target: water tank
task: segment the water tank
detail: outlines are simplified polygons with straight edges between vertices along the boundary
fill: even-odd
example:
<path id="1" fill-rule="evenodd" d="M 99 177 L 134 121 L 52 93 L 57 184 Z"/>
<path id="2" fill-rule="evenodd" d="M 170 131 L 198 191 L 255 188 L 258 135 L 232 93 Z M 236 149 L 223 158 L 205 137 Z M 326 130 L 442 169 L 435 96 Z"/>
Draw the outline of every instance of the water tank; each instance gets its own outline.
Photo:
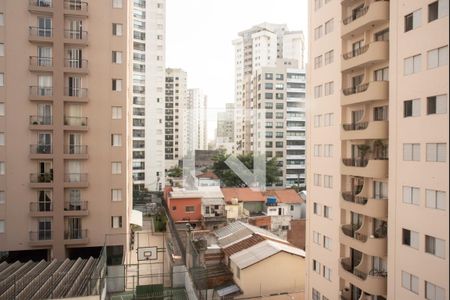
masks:
<path id="1" fill-rule="evenodd" d="M 268 206 L 276 206 L 277 204 L 277 202 L 276 197 L 267 197 L 266 204 Z"/>

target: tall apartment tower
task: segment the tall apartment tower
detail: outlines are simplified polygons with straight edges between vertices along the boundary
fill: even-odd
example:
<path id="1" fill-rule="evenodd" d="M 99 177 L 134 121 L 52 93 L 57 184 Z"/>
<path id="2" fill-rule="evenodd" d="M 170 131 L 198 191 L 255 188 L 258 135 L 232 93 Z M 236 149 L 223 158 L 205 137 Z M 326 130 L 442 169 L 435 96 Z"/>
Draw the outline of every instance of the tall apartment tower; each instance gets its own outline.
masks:
<path id="1" fill-rule="evenodd" d="M 131 135 L 130 104 L 127 88 L 130 74 L 128 61 L 130 10 L 129 1 L 63 1 L 41 0 L 23 1 L 8 0 L 0 2 L 0 245 L 0 251 L 20 252 L 27 257 L 56 258 L 73 257 L 96 250 L 98 254 L 103 245 L 114 246 L 108 251 L 122 257 L 128 248 L 132 182 L 131 173 L 131 141 L 126 138 Z"/>
<path id="2" fill-rule="evenodd" d="M 219 112 L 217 115 L 217 132 L 216 136 L 219 138 L 223 138 L 224 140 L 225 141 L 230 142 L 234 141 L 234 104 L 232 103 L 226 103 L 225 108 L 225 112 Z"/>
<path id="3" fill-rule="evenodd" d="M 244 151 L 241 144 L 243 136 L 243 89 L 246 81 L 251 80 L 251 77 L 259 67 L 271 66 L 275 66 L 278 58 L 298 60 L 301 65 L 303 61 L 304 40 L 302 32 L 289 32 L 286 25 L 282 24 L 278 24 L 262 23 L 240 33 L 238 38 L 233 41 L 235 50 L 235 135 L 236 151 Z M 284 52 L 285 43 L 286 47 Z"/>
<path id="4" fill-rule="evenodd" d="M 429 1 L 409 0 L 387 1 L 330 1 L 310 0 L 309 23 L 310 30 L 308 90 L 311 100 L 308 104 L 307 166 L 308 212 L 306 247 L 309 254 L 306 287 L 307 298 L 316 299 L 449 299 L 449 269 L 448 124 L 448 0 Z"/>
<path id="5" fill-rule="evenodd" d="M 196 88 L 194 89 L 188 89 L 186 101 L 186 111 L 184 119 L 184 144 L 183 151 L 185 155 L 189 149 L 192 150 L 208 150 L 207 129 L 207 97 L 201 89 Z"/>
<path id="6" fill-rule="evenodd" d="M 165 173 L 164 118 L 165 108 L 164 104 L 165 96 L 164 90 L 165 78 L 165 0 L 137 0 L 132 2 L 132 16 L 133 22 L 132 33 L 133 41 L 132 48 L 133 54 L 132 59 L 133 67 L 132 71 L 133 89 L 133 182 L 135 189 L 146 188 L 151 191 L 161 191 Z"/>
<path id="7" fill-rule="evenodd" d="M 242 145 L 244 152 L 265 151 L 267 160 L 275 157 L 282 173 L 276 186 L 282 186 L 289 187 L 293 185 L 305 186 L 305 118 L 306 76 L 304 70 L 299 69 L 297 60 L 278 59 L 275 66 L 260 67 L 244 86 L 243 101 L 244 105 L 243 132 Z M 262 112 L 266 113 L 264 118 L 260 116 Z"/>
<path id="8" fill-rule="evenodd" d="M 167 170 L 179 164 L 179 160 L 183 160 L 184 130 L 184 119 L 186 111 L 187 83 L 187 73 L 180 69 L 167 68 L 166 70 L 165 101 L 165 169 Z"/>

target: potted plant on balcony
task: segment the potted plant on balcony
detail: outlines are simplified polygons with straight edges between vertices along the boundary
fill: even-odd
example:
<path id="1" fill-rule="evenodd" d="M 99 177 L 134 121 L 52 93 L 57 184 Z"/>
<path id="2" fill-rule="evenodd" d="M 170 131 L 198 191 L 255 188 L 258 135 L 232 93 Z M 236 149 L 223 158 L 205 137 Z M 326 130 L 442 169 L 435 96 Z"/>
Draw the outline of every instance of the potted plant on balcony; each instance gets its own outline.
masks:
<path id="1" fill-rule="evenodd" d="M 374 154 L 374 158 L 377 159 L 386 159 L 387 157 L 387 144 L 383 143 L 385 142 L 381 140 L 375 140 L 373 143 Z"/>
<path id="2" fill-rule="evenodd" d="M 371 148 L 370 145 L 365 144 L 361 144 L 357 146 L 359 152 L 360 158 L 360 166 L 365 166 L 365 162 L 367 154 L 369 154 L 371 152 Z"/>

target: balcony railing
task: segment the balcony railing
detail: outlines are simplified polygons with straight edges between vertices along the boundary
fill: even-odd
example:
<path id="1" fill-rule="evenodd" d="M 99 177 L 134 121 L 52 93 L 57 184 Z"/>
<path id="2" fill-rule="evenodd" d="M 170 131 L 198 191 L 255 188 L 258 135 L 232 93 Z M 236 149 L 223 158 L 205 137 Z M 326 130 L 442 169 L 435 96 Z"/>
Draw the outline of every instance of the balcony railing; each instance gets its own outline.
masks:
<path id="1" fill-rule="evenodd" d="M 29 6 L 32 7 L 49 8 L 50 8 L 54 5 L 52 5 L 52 0 L 29 0 Z"/>
<path id="2" fill-rule="evenodd" d="M 30 174 L 30 182 L 33 183 L 51 183 L 53 180 L 53 173 L 49 172 L 47 173 L 36 173 Z"/>
<path id="3" fill-rule="evenodd" d="M 358 196 L 354 193 L 350 192 L 342 192 L 342 196 L 344 200 L 350 202 L 363 205 L 367 204 L 369 198 L 365 197 Z"/>
<path id="4" fill-rule="evenodd" d="M 341 264 L 344 270 L 353 274 L 363 280 L 366 280 L 367 276 L 367 274 L 357 269 L 353 266 L 352 267 L 351 258 L 344 258 L 341 260 Z"/>
<path id="5" fill-rule="evenodd" d="M 366 242 L 368 238 L 367 235 L 362 234 L 356 231 L 360 228 L 360 225 L 352 224 L 346 224 L 341 227 L 343 233 L 348 236 L 362 242 Z"/>
<path id="6" fill-rule="evenodd" d="M 64 92 L 64 96 L 69 97 L 76 97 L 81 98 L 86 97 L 88 93 L 88 89 L 86 88 L 72 88 L 66 87 Z"/>
<path id="7" fill-rule="evenodd" d="M 344 89 L 343 90 L 344 95 L 347 96 L 355 94 L 360 93 L 367 91 L 368 87 L 369 87 L 369 83 L 364 83 L 366 84 L 363 84 L 356 86 Z"/>
<path id="8" fill-rule="evenodd" d="M 53 94 L 53 89 L 54 88 L 50 87 L 31 86 L 30 87 L 30 96 L 35 97 L 51 97 Z"/>
<path id="9" fill-rule="evenodd" d="M 45 68 L 46 66 L 47 68 L 53 66 L 53 61 L 52 57 L 44 57 L 30 56 L 30 66 L 35 67 L 41 67 Z"/>
<path id="10" fill-rule="evenodd" d="M 83 69 L 87 68 L 88 64 L 88 60 L 82 59 L 72 59 L 66 58 L 65 61 L 65 66 L 66 68 L 75 69 Z"/>
<path id="11" fill-rule="evenodd" d="M 53 120 L 52 116 L 30 116 L 30 125 L 51 125 L 53 124 Z"/>
<path id="12" fill-rule="evenodd" d="M 65 30 L 64 32 L 64 36 L 66 39 L 82 41 L 87 39 L 87 35 L 88 35 L 87 31 L 79 30 Z"/>
<path id="13" fill-rule="evenodd" d="M 76 155 L 83 154 L 87 154 L 88 151 L 87 148 L 89 146 L 85 145 L 65 145 L 64 152 L 64 154 L 71 154 Z"/>
<path id="14" fill-rule="evenodd" d="M 30 231 L 30 241 L 47 241 L 52 240 L 52 230 L 41 230 L 37 231 Z"/>
<path id="15" fill-rule="evenodd" d="M 64 9 L 69 10 L 77 11 L 82 12 L 87 12 L 88 10 L 88 3 L 83 1 L 76 1 L 66 0 L 68 1 L 64 1 Z"/>
<path id="16" fill-rule="evenodd" d="M 31 27 L 29 27 L 29 33 L 30 37 L 35 38 L 51 38 L 53 35 L 53 29 L 51 28 L 32 27 Z"/>
<path id="17" fill-rule="evenodd" d="M 31 202 L 30 205 L 30 211 L 33 212 L 49 212 L 53 211 L 53 203 L 51 202 Z"/>
<path id="18" fill-rule="evenodd" d="M 52 145 L 50 144 L 38 144 L 36 145 L 30 145 L 30 153 L 33 154 L 52 154 Z"/>
<path id="19" fill-rule="evenodd" d="M 83 127 L 87 126 L 87 117 L 77 117 L 65 116 L 64 119 L 64 125 L 69 126 L 79 126 Z"/>
<path id="20" fill-rule="evenodd" d="M 369 123 L 367 122 L 358 122 L 360 123 L 355 123 L 343 124 L 343 129 L 347 131 L 363 130 L 367 129 Z"/>
<path id="21" fill-rule="evenodd" d="M 344 54 L 343 53 L 343 58 L 346 60 L 350 59 L 354 57 L 356 57 L 365 53 L 366 53 L 369 48 L 370 43 L 361 47 L 353 50 Z"/>
<path id="22" fill-rule="evenodd" d="M 87 230 L 77 229 L 71 229 L 73 230 L 65 231 L 64 234 L 64 239 L 69 240 L 76 240 L 83 239 L 87 238 Z"/>
<path id="23" fill-rule="evenodd" d="M 67 211 L 84 211 L 88 210 L 88 202 L 86 201 L 65 201 L 64 206 L 64 210 Z"/>
<path id="24" fill-rule="evenodd" d="M 344 158 L 342 161 L 345 166 L 354 167 L 366 167 L 368 164 L 369 160 L 367 159 L 360 159 L 348 158 Z"/>
<path id="25" fill-rule="evenodd" d="M 364 6 L 364 7 L 357 11 L 358 12 L 352 13 L 352 15 L 344 19 L 343 20 L 343 24 L 346 25 L 347 25 L 354 21 L 363 16 L 368 12 L 369 6 Z"/>
<path id="26" fill-rule="evenodd" d="M 64 176 L 64 181 L 67 183 L 76 183 L 87 182 L 87 180 L 88 174 L 84 173 L 66 173 Z"/>

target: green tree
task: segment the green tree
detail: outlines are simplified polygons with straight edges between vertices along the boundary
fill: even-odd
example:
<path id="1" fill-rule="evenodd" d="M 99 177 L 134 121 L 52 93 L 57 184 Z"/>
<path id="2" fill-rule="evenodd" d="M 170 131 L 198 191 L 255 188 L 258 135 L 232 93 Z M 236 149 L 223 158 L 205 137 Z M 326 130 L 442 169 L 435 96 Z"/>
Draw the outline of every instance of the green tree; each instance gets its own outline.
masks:
<path id="1" fill-rule="evenodd" d="M 212 171 L 219 177 L 223 185 L 227 187 L 245 187 L 246 185 L 228 166 L 225 162 L 230 155 L 224 151 L 220 151 L 213 159 Z M 266 162 L 266 184 L 272 184 L 278 182 L 281 171 L 277 165 L 276 157 L 271 159 Z M 253 171 L 253 153 L 252 153 L 238 155 L 237 157 L 249 170 Z"/>
<path id="2" fill-rule="evenodd" d="M 168 170 L 168 177 L 177 178 L 182 177 L 183 173 L 183 171 L 179 166 L 175 166 Z"/>

